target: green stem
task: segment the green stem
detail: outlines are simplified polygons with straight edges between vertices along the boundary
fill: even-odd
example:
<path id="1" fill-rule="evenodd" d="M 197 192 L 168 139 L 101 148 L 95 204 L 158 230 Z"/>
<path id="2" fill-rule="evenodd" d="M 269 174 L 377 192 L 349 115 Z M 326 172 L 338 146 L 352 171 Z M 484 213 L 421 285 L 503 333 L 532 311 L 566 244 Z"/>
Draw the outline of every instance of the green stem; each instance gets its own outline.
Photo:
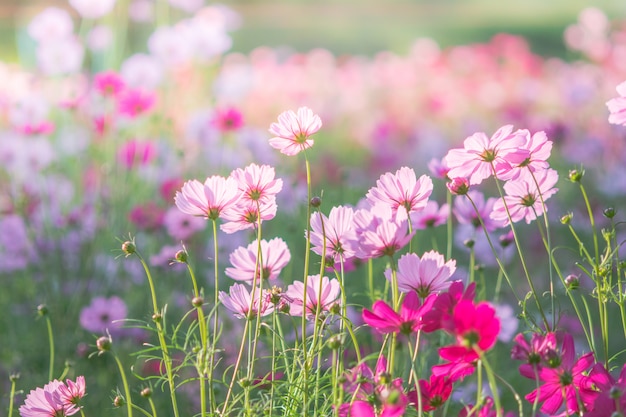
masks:
<path id="1" fill-rule="evenodd" d="M 502 409 L 500 401 L 500 397 L 499 395 L 495 378 L 495 374 L 492 369 L 485 357 L 484 353 L 481 353 L 481 362 L 484 364 L 487 375 L 492 393 L 496 409 L 496 413 L 497 417 L 502 417 Z"/>
<path id="2" fill-rule="evenodd" d="M 139 411 L 143 414 L 148 417 L 152 417 L 150 413 L 147 412 L 147 411 L 140 407 L 134 404 L 132 404 L 132 408 L 133 408 Z"/>
<path id="3" fill-rule="evenodd" d="M 303 372 L 303 379 L 302 398 L 303 404 L 302 413 L 303 417 L 307 417 L 308 391 L 308 376 L 309 370 L 307 356 L 306 339 L 306 327 L 307 321 L 305 312 L 307 296 L 308 278 L 310 251 L 310 241 L 311 229 L 310 225 L 311 211 L 311 207 L 310 202 L 312 197 L 311 184 L 311 176 L 310 165 L 306 151 L 304 149 L 307 187 L 307 209 L 306 222 L 307 226 L 306 231 L 305 254 L 304 261 L 304 273 L 303 282 L 304 286 L 302 319 L 301 324 L 301 329 L 302 347 L 304 367 Z"/>
<path id="4" fill-rule="evenodd" d="M 214 375 L 213 375 L 215 355 L 214 354 L 218 336 L 219 312 L 217 307 L 219 303 L 219 280 L 218 257 L 218 244 L 217 219 L 212 219 L 212 225 L 214 248 L 213 252 L 214 262 L 214 274 L 215 282 L 214 289 L 213 334 L 212 342 L 210 351 L 208 380 L 209 402 L 209 410 L 211 415 L 213 414 L 216 406 L 214 396 L 213 379 Z"/>
<path id="5" fill-rule="evenodd" d="M 250 321 L 247 317 L 242 335 L 242 339 L 239 350 L 237 359 L 234 366 L 233 375 L 230 382 L 225 401 L 222 408 L 221 415 L 226 416 L 230 414 L 226 413 L 227 408 L 229 399 L 232 392 L 233 388 L 241 362 L 246 341 Z"/>
<path id="6" fill-rule="evenodd" d="M 113 352 L 113 356 L 118 366 L 119 371 L 122 379 L 122 382 L 126 398 L 127 409 L 127 413 L 128 417 L 132 417 L 132 408 L 133 406 L 130 391 L 129 385 L 127 380 L 123 366 L 117 355 Z"/>
<path id="7" fill-rule="evenodd" d="M 10 378 L 11 382 L 11 386 L 10 391 L 8 417 L 12 417 L 14 404 L 15 393 L 16 383 L 17 377 L 12 377 Z"/>
<path id="8" fill-rule="evenodd" d="M 202 305 L 196 307 L 201 341 L 201 352 L 198 354 L 201 356 L 201 360 L 198 366 L 198 372 L 200 381 L 200 384 L 201 417 L 205 417 L 207 412 L 206 395 L 206 369 L 205 365 L 206 361 L 206 356 L 208 353 L 207 346 L 208 338 L 206 334 L 207 330 L 205 326 L 205 317 Z M 197 284 L 197 281 L 193 270 L 189 263 L 185 262 L 191 278 L 194 290 L 194 297 L 199 298 L 200 294 Z M 212 369 L 210 369 L 208 373 L 212 373 Z M 212 392 L 208 394 L 212 397 Z M 209 398 L 210 402 L 214 402 Z"/>
<path id="9" fill-rule="evenodd" d="M 46 320 L 47 328 L 49 342 L 50 352 L 49 376 L 48 380 L 51 381 L 53 380 L 53 376 L 55 352 L 54 344 L 53 331 L 51 321 L 49 315 L 45 315 Z"/>
<path id="10" fill-rule="evenodd" d="M 153 398 L 148 398 L 149 403 L 151 408 L 152 413 L 152 417 L 157 417 L 157 413 L 155 405 L 153 400 L 151 399 Z"/>

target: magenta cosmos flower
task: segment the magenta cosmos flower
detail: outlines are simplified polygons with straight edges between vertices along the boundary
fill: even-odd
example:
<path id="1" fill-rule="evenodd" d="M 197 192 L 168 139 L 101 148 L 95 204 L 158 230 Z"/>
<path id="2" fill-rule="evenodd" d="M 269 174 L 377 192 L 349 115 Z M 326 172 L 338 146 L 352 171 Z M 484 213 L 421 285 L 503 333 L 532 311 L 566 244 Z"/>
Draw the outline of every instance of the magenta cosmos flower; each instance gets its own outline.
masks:
<path id="1" fill-rule="evenodd" d="M 77 403 L 85 394 L 85 381 L 84 376 L 78 376 L 75 383 L 68 379 L 65 384 L 57 380 L 51 381 L 42 388 L 38 388 L 30 391 L 25 400 L 25 404 L 20 407 L 19 412 L 22 417 L 49 417 L 70 416 L 79 412 L 80 408 Z"/>
<path id="2" fill-rule="evenodd" d="M 528 151 L 522 148 L 525 142 L 524 137 L 517 132 L 512 133 L 513 125 L 506 125 L 497 130 L 491 138 L 487 137 L 485 133 L 478 132 L 465 139 L 463 149 L 451 149 L 444 158 L 445 164 L 449 167 L 448 178 L 468 178 L 470 185 L 480 184 L 485 179 L 489 178 L 493 173 L 495 166 L 506 158 L 508 161 L 522 163 L 528 156 Z"/>
<path id="3" fill-rule="evenodd" d="M 325 254 L 326 258 L 331 258 L 333 263 L 345 261 L 354 257 L 356 253 L 355 243 L 356 239 L 356 233 L 354 229 L 353 219 L 354 215 L 353 209 L 349 207 L 339 206 L 331 209 L 328 217 L 321 213 L 313 213 L 310 220 L 311 230 L 310 238 L 313 252 L 321 256 Z"/>
<path id="4" fill-rule="evenodd" d="M 376 187 L 371 188 L 368 192 L 366 196 L 372 206 L 380 203 L 388 205 L 392 210 L 393 214 L 399 216 L 400 220 L 406 219 L 410 213 L 422 210 L 426 206 L 428 199 L 432 192 L 433 188 L 432 180 L 428 176 L 422 175 L 418 180 L 413 169 L 406 167 L 401 167 L 395 174 L 389 173 L 384 174 L 377 180 Z"/>
<path id="5" fill-rule="evenodd" d="M 154 93 L 149 92 L 136 89 L 126 89 L 117 96 L 117 105 L 119 114 L 134 118 L 150 110 L 155 105 L 156 97 Z"/>
<path id="6" fill-rule="evenodd" d="M 231 177 L 237 181 L 239 189 L 242 194 L 242 200 L 253 202 L 259 201 L 265 203 L 270 203 L 274 201 L 276 194 L 282 190 L 283 182 L 281 178 L 275 179 L 275 171 L 273 167 L 266 165 L 259 166 L 253 163 L 243 169 L 239 168 L 235 170 L 231 173 Z"/>
<path id="7" fill-rule="evenodd" d="M 592 352 L 583 355 L 577 360 L 575 360 L 575 350 L 573 338 L 570 334 L 566 333 L 564 336 L 560 359 L 560 364 L 552 367 L 543 367 L 539 374 L 539 379 L 545 383 L 524 397 L 530 402 L 533 403 L 537 401 L 542 404 L 541 411 L 550 415 L 555 415 L 565 400 L 567 413 L 572 415 L 580 411 L 578 399 L 580 392 L 581 385 L 586 377 L 586 373 L 595 361 Z"/>
<path id="8" fill-rule="evenodd" d="M 227 309 L 234 313 L 235 317 L 242 319 L 253 319 L 259 314 L 263 317 L 272 313 L 275 305 L 270 302 L 270 298 L 266 291 L 261 292 L 260 288 L 253 289 L 254 295 L 248 290 L 245 285 L 237 283 L 230 287 L 228 294 L 222 291 L 219 292 L 219 300 Z M 251 301 L 254 296 L 254 302 Z"/>
<path id="9" fill-rule="evenodd" d="M 209 219 L 216 220 L 222 215 L 223 211 L 234 206 L 240 198 L 240 193 L 235 179 L 218 176 L 213 176 L 206 179 L 204 183 L 194 180 L 186 181 L 180 192 L 176 192 L 175 199 L 175 204 L 182 212 L 196 216 L 201 216 Z"/>
<path id="10" fill-rule="evenodd" d="M 446 375 L 431 375 L 430 380 L 419 380 L 419 395 L 422 399 L 418 399 L 418 391 L 411 391 L 409 394 L 409 398 L 419 412 L 419 405 L 418 401 L 421 401 L 422 412 L 432 411 L 442 406 L 449 398 L 452 392 L 453 386 L 453 381 Z"/>
<path id="11" fill-rule="evenodd" d="M 309 137 L 318 131 L 322 125 L 321 119 L 310 109 L 306 107 L 301 107 L 297 110 L 297 114 L 290 110 L 282 113 L 278 116 L 278 123 L 272 123 L 268 132 L 275 136 L 268 140 L 271 147 L 279 150 L 283 154 L 291 156 L 298 154 L 302 150 L 312 147 L 314 141 Z"/>
<path id="12" fill-rule="evenodd" d="M 625 125 L 626 127 L 626 81 L 618 85 L 616 89 L 620 97 L 614 98 L 608 101 L 606 104 L 610 112 L 608 120 L 610 124 Z"/>
<path id="13" fill-rule="evenodd" d="M 617 381 L 613 377 L 604 367 L 603 364 L 597 363 L 593 367 L 588 376 L 584 380 L 580 393 L 583 401 L 588 411 L 585 413 L 585 417 L 600 417 L 617 415 L 616 412 L 626 410 L 626 365 L 623 366 Z"/>
<path id="14" fill-rule="evenodd" d="M 426 298 L 430 294 L 448 290 L 451 284 L 450 278 L 456 269 L 456 260 L 451 260 L 445 262 L 444 256 L 434 251 L 430 251 L 423 254 L 421 258 L 416 254 L 412 253 L 403 254 L 398 261 L 397 277 L 398 287 L 400 291 L 408 293 L 414 291 L 422 298 Z M 385 274 L 386 278 L 391 281 L 392 277 L 391 269 L 386 269 Z"/>
<path id="15" fill-rule="evenodd" d="M 518 179 L 509 181 L 503 186 L 506 193 L 504 200 L 500 199 L 495 203 L 491 215 L 491 219 L 503 222 L 505 225 L 509 223 L 509 213 L 511 221 L 515 223 L 524 219 L 528 225 L 539 216 L 544 213 L 544 202 L 559 190 L 553 187 L 559 179 L 556 170 L 548 169 L 534 174 L 534 179 L 528 171 L 524 172 Z M 508 215 L 506 207 L 508 207 Z"/>
<path id="16" fill-rule="evenodd" d="M 321 313 L 330 312 L 332 308 L 340 305 L 340 296 L 341 290 L 340 285 L 337 279 L 330 279 L 324 276 L 321 279 L 319 275 L 308 276 L 305 297 L 305 290 L 304 283 L 296 280 L 293 284 L 289 285 L 285 294 L 287 298 L 291 300 L 289 313 L 293 316 L 302 316 L 303 310 L 307 318 L 314 318 L 319 304 Z"/>
<path id="17" fill-rule="evenodd" d="M 233 279 L 240 281 L 245 281 L 251 284 L 257 277 L 257 282 L 260 277 L 270 280 L 276 279 L 281 271 L 290 261 L 291 255 L 286 243 L 281 238 L 275 238 L 269 241 L 261 240 L 259 245 L 256 240 L 249 244 L 247 248 L 241 247 L 237 248 L 230 256 L 230 261 L 233 267 L 226 268 L 225 273 Z M 261 256 L 258 258 L 259 250 Z"/>
<path id="18" fill-rule="evenodd" d="M 122 77 L 117 72 L 113 71 L 105 71 L 99 73 L 94 76 L 93 81 L 93 88 L 100 94 L 104 96 L 111 96 L 116 97 L 125 89 L 126 85 Z"/>
<path id="19" fill-rule="evenodd" d="M 400 333 L 408 335 L 421 329 L 423 325 L 423 316 L 431 309 L 437 295 L 431 295 L 421 304 L 417 293 L 412 291 L 407 294 L 402 303 L 399 313 L 396 313 L 393 308 L 381 300 L 377 300 L 372 307 L 372 311 L 364 309 L 362 313 L 363 319 L 367 324 L 382 333 Z"/>

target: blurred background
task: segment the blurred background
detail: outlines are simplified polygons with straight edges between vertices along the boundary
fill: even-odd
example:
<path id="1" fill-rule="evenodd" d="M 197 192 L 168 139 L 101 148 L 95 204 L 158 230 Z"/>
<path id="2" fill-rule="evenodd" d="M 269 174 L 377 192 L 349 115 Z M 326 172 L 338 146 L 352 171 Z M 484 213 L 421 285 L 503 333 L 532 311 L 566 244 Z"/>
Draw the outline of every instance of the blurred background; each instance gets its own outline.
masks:
<path id="1" fill-rule="evenodd" d="M 370 55 L 383 50 L 404 54 L 417 37 L 432 37 L 441 47 L 487 41 L 495 34 L 503 32 L 524 36 L 530 43 L 534 52 L 543 55 L 567 56 L 563 41 L 563 30 L 577 19 L 578 13 L 586 7 L 593 6 L 603 10 L 611 20 L 626 16 L 626 2 L 622 0 L 528 0 L 503 3 L 498 0 L 309 0 L 225 0 L 221 2 L 241 14 L 241 27 L 233 33 L 233 51 L 246 53 L 261 45 L 273 47 L 285 46 L 301 52 L 318 47 L 325 48 L 336 54 L 361 54 Z M 24 28 L 33 16 L 43 8 L 52 5 L 66 9 L 76 15 L 66 1 L 16 0 L 1 0 L 0 8 L 0 61 L 16 61 L 19 56 L 19 28 Z"/>

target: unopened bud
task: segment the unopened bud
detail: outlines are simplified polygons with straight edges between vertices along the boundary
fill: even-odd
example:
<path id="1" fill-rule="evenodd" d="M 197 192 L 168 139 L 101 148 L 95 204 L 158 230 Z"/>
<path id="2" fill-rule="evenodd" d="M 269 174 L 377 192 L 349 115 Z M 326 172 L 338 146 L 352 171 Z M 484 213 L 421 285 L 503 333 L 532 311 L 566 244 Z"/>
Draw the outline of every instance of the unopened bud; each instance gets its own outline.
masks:
<path id="1" fill-rule="evenodd" d="M 49 314 L 49 310 L 46 304 L 41 304 L 37 306 L 37 311 L 40 316 L 45 316 Z"/>
<path id="2" fill-rule="evenodd" d="M 611 219 L 616 215 L 616 211 L 615 208 L 611 207 L 608 208 L 607 208 L 603 211 L 603 215 L 608 218 Z"/>
<path id="3" fill-rule="evenodd" d="M 96 342 L 97 349 L 101 352 L 103 352 L 111 350 L 112 345 L 112 341 L 110 337 L 106 336 L 101 336 L 103 337 L 98 338 Z"/>
<path id="4" fill-rule="evenodd" d="M 188 261 L 188 253 L 184 250 L 180 250 L 176 252 L 175 257 L 175 261 L 181 263 L 187 263 Z"/>
<path id="5" fill-rule="evenodd" d="M 569 225 L 570 224 L 573 217 L 573 213 L 570 212 L 562 216 L 560 220 L 562 224 L 567 225 Z"/>
<path id="6" fill-rule="evenodd" d="M 204 303 L 204 299 L 203 298 L 198 296 L 193 298 L 192 301 L 193 306 L 197 308 L 201 307 Z"/>
<path id="7" fill-rule="evenodd" d="M 238 382 L 241 387 L 243 388 L 247 388 L 251 386 L 252 382 L 250 379 L 246 378 L 241 378 Z"/>
<path id="8" fill-rule="evenodd" d="M 311 206 L 316 208 L 320 206 L 322 202 L 321 198 L 317 196 L 311 198 L 310 203 Z"/>
<path id="9" fill-rule="evenodd" d="M 127 255 L 125 256 L 129 256 L 135 253 L 136 252 L 136 248 L 135 244 L 131 241 L 125 241 L 122 245 L 122 251 Z"/>
<path id="10" fill-rule="evenodd" d="M 452 178 L 446 185 L 450 192 L 455 195 L 464 195 L 468 193 L 469 189 L 469 183 L 467 179 L 462 177 Z"/>
<path id="11" fill-rule="evenodd" d="M 147 387 L 140 392 L 141 397 L 147 398 L 151 397 L 152 393 L 152 392 L 151 388 Z"/>
<path id="12" fill-rule="evenodd" d="M 159 313 L 155 313 L 152 315 L 152 319 L 155 323 L 159 323 L 162 319 L 162 315 Z"/>
<path id="13" fill-rule="evenodd" d="M 340 348 L 342 344 L 342 339 L 341 335 L 335 335 L 330 338 L 329 339 L 328 343 L 329 347 L 333 350 L 336 350 Z"/>
<path id="14" fill-rule="evenodd" d="M 578 288 L 580 284 L 579 277 L 573 274 L 570 274 L 564 279 L 566 287 L 569 289 L 574 290 Z"/>
<path id="15" fill-rule="evenodd" d="M 115 397 L 113 401 L 113 405 L 116 407 L 122 407 L 125 403 L 125 401 L 123 397 L 119 395 Z"/>
<path id="16" fill-rule="evenodd" d="M 14 382 L 20 379 L 20 373 L 12 373 L 11 375 L 10 373 L 9 380 L 12 382 Z"/>
<path id="17" fill-rule="evenodd" d="M 470 249 L 474 247 L 475 243 L 476 242 L 472 239 L 467 239 L 463 241 L 463 245 Z"/>
<path id="18" fill-rule="evenodd" d="M 571 182 L 578 183 L 580 182 L 584 174 L 584 170 L 583 170 L 574 169 L 569 171 L 569 179 Z"/>

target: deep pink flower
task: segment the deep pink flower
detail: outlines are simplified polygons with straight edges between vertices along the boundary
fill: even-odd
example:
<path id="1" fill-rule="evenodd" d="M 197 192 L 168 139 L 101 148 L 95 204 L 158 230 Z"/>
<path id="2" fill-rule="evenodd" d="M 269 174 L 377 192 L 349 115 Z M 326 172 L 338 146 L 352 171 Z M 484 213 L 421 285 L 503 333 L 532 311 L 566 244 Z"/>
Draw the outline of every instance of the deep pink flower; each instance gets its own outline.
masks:
<path id="1" fill-rule="evenodd" d="M 309 319 L 314 317 L 319 304 L 322 315 L 330 311 L 334 307 L 340 305 L 340 297 L 341 289 L 337 279 L 329 279 L 325 276 L 320 279 L 320 275 L 312 275 L 307 278 L 306 297 L 304 283 L 299 281 L 294 281 L 293 284 L 289 285 L 285 294 L 291 301 L 289 313 L 293 316 L 302 316 L 303 312 Z"/>
<path id="2" fill-rule="evenodd" d="M 514 339 L 515 344 L 512 349 L 511 354 L 512 359 L 525 361 L 527 363 L 521 364 L 519 370 L 520 374 L 530 379 L 534 379 L 538 378 L 540 369 L 544 366 L 550 366 L 549 360 L 557 350 L 556 333 L 550 332 L 544 335 L 537 333 L 532 334 L 530 343 L 528 343 L 522 333 L 518 334 Z"/>
<path id="3" fill-rule="evenodd" d="M 38 388 L 30 391 L 25 400 L 24 404 L 20 407 L 19 412 L 22 417 L 57 417 L 70 416 L 79 412 L 80 408 L 77 404 L 80 399 L 85 395 L 85 382 L 83 376 L 79 376 L 75 383 L 68 379 L 66 385 L 62 382 L 55 380 L 51 381 L 42 388 Z"/>
<path id="4" fill-rule="evenodd" d="M 99 334 L 103 334 L 107 330 L 113 333 L 121 329 L 123 324 L 121 321 L 127 318 L 127 309 L 126 305 L 122 299 L 116 296 L 109 297 L 111 298 L 99 297 L 93 298 L 89 306 L 85 307 L 81 310 L 79 319 L 82 327 L 88 331 Z"/>
<path id="5" fill-rule="evenodd" d="M 130 211 L 128 215 L 128 220 L 140 229 L 151 230 L 155 230 L 163 226 L 164 210 L 151 200 L 150 202 L 134 206 Z"/>
<path id="6" fill-rule="evenodd" d="M 107 71 L 96 74 L 93 79 L 93 85 L 95 90 L 99 93 L 104 96 L 108 96 L 117 97 L 125 88 L 125 83 L 122 77 L 117 72 L 113 71 Z"/>
<path id="7" fill-rule="evenodd" d="M 413 169 L 406 167 L 401 167 L 395 174 L 389 173 L 384 174 L 377 180 L 376 187 L 371 188 L 368 192 L 366 197 L 372 206 L 381 203 L 389 206 L 392 210 L 394 216 L 398 215 L 400 220 L 406 219 L 410 213 L 422 210 L 426 205 L 428 198 L 432 192 L 433 186 L 431 178 L 423 174 L 418 180 Z"/>
<path id="8" fill-rule="evenodd" d="M 411 223 L 414 229 L 421 230 L 436 227 L 444 224 L 447 222 L 449 213 L 449 208 L 448 204 L 442 204 L 440 208 L 438 204 L 435 200 L 429 200 L 422 211 L 410 213 Z"/>
<path id="9" fill-rule="evenodd" d="M 543 367 L 539 374 L 539 379 L 545 383 L 524 397 L 531 403 L 537 402 L 542 403 L 541 410 L 546 413 L 552 415 L 557 412 L 565 400 L 567 412 L 571 415 L 580 411 L 577 394 L 585 377 L 585 373 L 595 362 L 592 352 L 583 355 L 577 360 L 575 360 L 575 351 L 573 337 L 568 333 L 564 333 L 563 346 L 561 351 L 560 362 L 557 366 L 549 367 Z"/>
<path id="10" fill-rule="evenodd" d="M 234 313 L 235 317 L 242 319 L 254 319 L 259 313 L 262 317 L 272 313 L 274 309 L 274 305 L 269 300 L 266 293 L 262 294 L 259 288 L 253 289 L 254 295 L 254 301 L 252 304 L 252 292 L 248 291 L 245 285 L 237 283 L 230 287 L 228 294 L 222 291 L 219 292 L 219 300 L 227 309 Z"/>
<path id="11" fill-rule="evenodd" d="M 403 247 L 409 243 L 415 232 L 408 233 L 408 224 L 407 220 L 400 220 L 392 214 L 392 210 L 389 206 L 382 204 L 378 204 L 368 209 L 360 209 L 355 212 L 354 217 L 354 221 L 357 240 L 357 256 L 362 259 L 374 258 L 384 256 L 392 256 Z"/>
<path id="12" fill-rule="evenodd" d="M 419 380 L 419 394 L 421 398 L 421 403 L 422 411 L 426 412 L 434 410 L 442 406 L 449 398 L 452 392 L 453 386 L 453 381 L 446 375 L 431 375 L 430 380 Z M 409 398 L 414 405 L 415 408 L 419 411 L 419 401 L 417 391 L 411 391 L 409 394 Z"/>
<path id="13" fill-rule="evenodd" d="M 216 108 L 211 121 L 211 125 L 217 128 L 219 131 L 224 133 L 238 130 L 244 125 L 243 116 L 239 110 L 233 107 L 226 108 Z"/>
<path id="14" fill-rule="evenodd" d="M 588 376 L 584 378 L 580 388 L 580 392 L 581 398 L 588 411 L 585 413 L 585 417 L 596 417 L 613 416 L 616 411 L 622 411 L 626 410 L 626 365 L 623 366 L 617 381 L 613 377 L 604 367 L 601 363 L 597 363 L 593 367 Z"/>
<path id="15" fill-rule="evenodd" d="M 122 145 L 122 147 L 118 150 L 117 157 L 118 162 L 123 165 L 126 169 L 130 169 L 136 166 L 143 166 L 148 164 L 156 158 L 157 154 L 157 150 L 154 142 L 147 140 L 143 141 L 134 139 L 131 140 Z"/>
<path id="16" fill-rule="evenodd" d="M 381 355 L 378 359 L 374 371 L 369 367 L 366 362 L 362 362 L 353 368 L 346 371 L 345 374 L 345 380 L 343 387 L 345 393 L 358 400 L 367 400 L 368 396 L 375 394 L 375 389 L 383 380 L 382 376 L 386 374 L 387 366 L 387 361 L 385 357 Z"/>
<path id="17" fill-rule="evenodd" d="M 448 290 L 451 283 L 450 278 L 456 269 L 456 260 L 451 260 L 445 262 L 444 256 L 434 251 L 430 251 L 423 254 L 421 258 L 416 254 L 412 253 L 403 254 L 398 261 L 397 277 L 398 289 L 403 292 L 410 292 L 415 291 L 421 298 L 425 298 L 430 294 Z M 392 277 L 391 270 L 387 269 L 385 273 L 386 278 L 391 281 Z"/>
<path id="18" fill-rule="evenodd" d="M 118 112 L 129 117 L 134 118 L 150 110 L 155 105 L 156 99 L 155 94 L 150 92 L 144 91 L 137 89 L 126 89 L 117 96 L 117 104 Z"/>
<path id="19" fill-rule="evenodd" d="M 238 231 L 257 228 L 259 222 L 271 220 L 275 217 L 277 210 L 277 205 L 274 200 L 260 203 L 241 200 L 223 212 L 223 218 L 225 222 L 219 228 L 224 232 L 230 234 L 234 233 Z"/>
<path id="20" fill-rule="evenodd" d="M 241 199 L 251 202 L 259 201 L 265 203 L 269 203 L 274 201 L 276 194 L 282 190 L 283 182 L 281 178 L 275 179 L 275 171 L 273 167 L 266 165 L 257 165 L 253 163 L 243 169 L 239 168 L 235 170 L 231 173 L 231 177 L 237 181 L 239 189 L 242 194 Z"/>
<path id="21" fill-rule="evenodd" d="M 510 161 L 522 161 L 528 157 L 528 151 L 522 148 L 525 141 L 524 137 L 517 132 L 512 132 L 513 125 L 506 125 L 497 130 L 490 139 L 484 133 L 478 132 L 465 139 L 463 149 L 451 149 L 444 159 L 449 169 L 448 178 L 468 178 L 470 185 L 475 185 L 490 177 L 497 163 L 502 161 L 505 157 Z"/>
<path id="22" fill-rule="evenodd" d="M 204 184 L 196 180 L 192 180 L 185 182 L 180 192 L 177 192 L 175 196 L 175 204 L 182 212 L 196 216 L 200 216 L 214 220 L 220 218 L 224 211 L 234 206 L 240 198 L 240 193 L 235 179 L 218 176 L 213 176 L 206 179 Z"/>
<path id="23" fill-rule="evenodd" d="M 522 148 L 528 150 L 528 155 L 525 160 L 520 161 L 516 157 L 512 160 L 505 158 L 496 165 L 497 177 L 502 180 L 510 180 L 518 178 L 522 171 L 529 170 L 533 172 L 542 171 L 549 168 L 549 164 L 547 160 L 550 156 L 553 142 L 549 141 L 545 132 L 541 131 L 531 135 L 529 131 L 524 129 L 517 132 L 526 140 Z"/>
<path id="24" fill-rule="evenodd" d="M 544 213 L 544 202 L 559 190 L 554 187 L 558 179 L 558 175 L 556 171 L 552 169 L 548 169 L 534 174 L 535 180 L 528 171 L 524 171 L 516 180 L 509 181 L 503 186 L 506 193 L 504 200 L 500 199 L 495 203 L 491 215 L 491 219 L 498 221 L 504 222 L 505 225 L 509 223 L 509 218 L 506 210 L 505 203 L 508 208 L 510 216 L 510 220 L 515 223 L 524 219 L 528 225 L 539 216 Z"/>
<path id="25" fill-rule="evenodd" d="M 278 123 L 272 123 L 268 132 L 275 136 L 269 139 L 269 144 L 274 148 L 280 150 L 283 154 L 291 156 L 295 155 L 305 149 L 312 147 L 314 141 L 309 137 L 318 131 L 322 125 L 321 119 L 316 115 L 308 107 L 301 107 L 297 110 L 297 114 L 290 110 L 282 113 L 278 116 Z"/>
<path id="26" fill-rule="evenodd" d="M 332 260 L 332 264 L 353 258 L 356 254 L 355 241 L 356 243 L 356 233 L 353 222 L 354 212 L 351 207 L 338 206 L 331 209 L 328 217 L 321 213 L 313 213 L 310 220 L 311 232 L 310 236 L 312 249 L 318 255 L 322 256 L 325 248 L 325 256 Z"/>
<path id="27" fill-rule="evenodd" d="M 474 300 L 475 292 L 476 283 L 470 283 L 466 289 L 461 281 L 455 281 L 451 283 L 447 292 L 440 293 L 434 303 L 431 311 L 426 314 L 425 319 L 424 332 L 432 332 L 441 328 L 448 329 L 452 329 L 454 325 L 453 322 L 453 315 L 456 305 L 463 300 Z"/>
<path id="28" fill-rule="evenodd" d="M 459 417 L 471 417 L 469 416 L 478 417 L 497 417 L 498 413 L 496 409 L 494 409 L 494 402 L 491 397 L 487 397 L 484 401 L 484 403 L 477 411 L 471 412 L 475 405 L 471 404 L 464 407 L 459 413 Z M 515 416 L 513 412 L 507 412 L 503 417 L 513 417 Z"/>
<path id="29" fill-rule="evenodd" d="M 233 279 L 240 281 L 247 281 L 250 285 L 257 277 L 257 283 L 259 277 L 270 280 L 276 279 L 283 268 L 287 265 L 291 258 L 290 252 L 285 242 L 280 238 L 275 238 L 269 241 L 261 240 L 260 245 L 260 249 L 256 239 L 246 247 L 238 247 L 230 256 L 230 261 L 233 267 L 226 268 L 225 273 Z M 259 249 L 262 256 L 257 260 Z"/>
<path id="30" fill-rule="evenodd" d="M 446 183 L 446 186 L 450 192 L 454 195 L 464 195 L 468 193 L 470 186 L 468 179 L 464 177 L 455 177 L 450 179 L 450 181 Z"/>
<path id="31" fill-rule="evenodd" d="M 402 389 L 402 380 L 398 378 L 389 383 L 378 385 L 375 390 L 375 397 L 367 400 L 357 400 L 351 403 L 342 404 L 339 410 L 339 416 L 344 417 L 399 417 L 403 416 L 409 401 L 409 399 Z M 368 400 L 370 400 L 377 405 L 372 405 Z"/>
<path id="32" fill-rule="evenodd" d="M 608 119 L 609 123 L 613 124 L 622 125 L 626 125 L 626 81 L 620 84 L 616 87 L 619 97 L 609 100 L 606 104 L 609 110 L 610 114 Z"/>
<path id="33" fill-rule="evenodd" d="M 460 300 L 454 308 L 452 320 L 449 327 L 444 329 L 451 333 L 456 339 L 454 344 L 439 349 L 439 355 L 443 358 L 452 362 L 472 362 L 478 359 L 480 355 L 490 349 L 495 345 L 500 329 L 500 322 L 495 313 L 495 309 L 488 302 L 481 302 L 477 304 L 470 300 Z"/>
<path id="34" fill-rule="evenodd" d="M 401 333 L 407 335 L 417 331 L 421 329 L 423 325 L 423 316 L 431 309 L 436 297 L 434 294 L 425 299 L 422 305 L 416 292 L 410 291 L 405 297 L 400 308 L 400 312 L 396 313 L 394 309 L 382 300 L 377 300 L 372 307 L 372 311 L 364 309 L 362 313 L 363 320 L 370 326 L 382 333 Z"/>

